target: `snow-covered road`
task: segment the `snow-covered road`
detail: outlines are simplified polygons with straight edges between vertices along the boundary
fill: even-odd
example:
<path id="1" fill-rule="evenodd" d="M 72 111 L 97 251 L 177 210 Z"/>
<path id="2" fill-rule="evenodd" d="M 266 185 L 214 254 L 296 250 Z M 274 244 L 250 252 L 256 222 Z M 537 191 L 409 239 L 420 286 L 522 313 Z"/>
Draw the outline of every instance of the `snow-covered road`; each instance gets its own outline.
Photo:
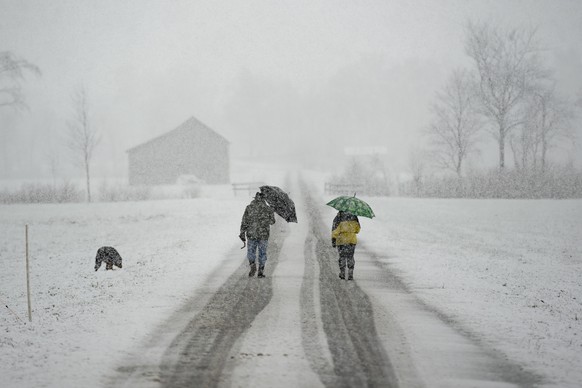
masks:
<path id="1" fill-rule="evenodd" d="M 279 219 L 274 227 L 270 245 L 266 279 L 248 278 L 245 263 L 235 268 L 231 275 L 227 277 L 228 264 L 212 276 L 227 279 L 207 295 L 194 295 L 190 306 L 177 312 L 151 336 L 156 340 L 137 351 L 125 361 L 111 381 L 111 385 L 139 387 L 274 387 L 342 387 L 365 386 L 390 387 L 499 387 L 518 386 L 529 387 L 541 382 L 541 377 L 523 370 L 521 366 L 490 350 L 411 294 L 400 280 L 380 263 L 373 252 L 359 249 L 356 282 L 342 281 L 337 277 L 336 253 L 328 244 L 329 234 L 316 204 L 323 202 L 308 195 L 313 191 L 303 186 L 303 195 L 296 199 L 300 223 L 287 225 Z M 154 354 L 148 362 L 144 362 L 144 354 Z M 227 256 L 225 263 L 233 260 Z"/>

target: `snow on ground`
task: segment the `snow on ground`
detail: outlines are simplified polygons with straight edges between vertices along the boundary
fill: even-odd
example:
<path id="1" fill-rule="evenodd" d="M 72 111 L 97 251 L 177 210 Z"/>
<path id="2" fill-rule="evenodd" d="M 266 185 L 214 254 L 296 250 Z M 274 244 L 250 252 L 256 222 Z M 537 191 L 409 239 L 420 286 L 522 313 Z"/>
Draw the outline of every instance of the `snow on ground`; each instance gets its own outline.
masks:
<path id="1" fill-rule="evenodd" d="M 109 369 L 124 349 L 140 339 L 165 317 L 188 298 L 225 257 L 227 251 L 239 246 L 237 239 L 241 215 L 249 199 L 242 197 L 226 199 L 203 199 L 118 203 L 0 206 L 0 264 L 0 297 L 20 318 L 15 317 L 4 305 L 0 317 L 0 387 L 63 387 L 94 386 Z M 106 272 L 103 265 L 97 273 L 93 269 L 96 250 L 103 245 L 111 245 L 118 249 L 124 260 L 124 268 Z M 27 323 L 26 283 L 24 252 L 24 223 L 29 225 L 31 265 L 32 323 Z"/>
<path id="2" fill-rule="evenodd" d="M 425 302 L 456 322 L 464 330 L 479 338 L 492 348 L 500 350 L 510 358 L 546 375 L 555 386 L 579 386 L 582 379 L 582 286 L 580 275 L 582 271 L 582 200 L 555 201 L 551 200 L 452 200 L 442 199 L 366 198 L 373 208 L 377 217 L 372 220 L 362 219 L 361 246 L 380 255 L 383 263 L 403 277 L 409 288 Z"/>
<path id="3" fill-rule="evenodd" d="M 198 289 L 233 249 L 238 250 L 237 236 L 241 215 L 250 198 L 246 193 L 237 197 L 217 187 L 211 198 L 138 202 L 52 205 L 0 205 L 0 303 L 0 387 L 62 387 L 97 386 L 105 374 L 110 374 L 126 349 L 134 345 Z M 582 377 L 579 367 L 582 363 L 582 289 L 580 278 L 582 267 L 582 201 L 435 200 L 366 198 L 378 216 L 373 220 L 362 219 L 361 248 L 375 251 L 388 267 L 398 271 L 412 291 L 492 347 L 500 350 L 511 358 L 547 375 L 557 386 L 576 386 Z M 117 247 L 124 259 L 124 269 L 93 271 L 95 251 L 104 244 Z M 24 271 L 24 224 L 30 225 L 31 278 L 33 322 L 27 324 L 26 279 Z M 248 175 L 234 181 L 266 180 L 257 169 L 242 168 Z M 329 208 L 327 215 L 330 225 L 335 211 Z"/>

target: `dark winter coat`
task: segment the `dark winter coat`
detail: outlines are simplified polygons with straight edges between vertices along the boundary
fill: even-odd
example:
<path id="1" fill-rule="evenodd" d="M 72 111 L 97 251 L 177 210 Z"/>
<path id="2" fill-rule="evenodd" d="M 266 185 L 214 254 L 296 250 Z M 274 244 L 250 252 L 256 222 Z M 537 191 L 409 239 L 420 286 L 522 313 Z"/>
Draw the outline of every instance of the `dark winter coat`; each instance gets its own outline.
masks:
<path id="1" fill-rule="evenodd" d="M 357 216 L 347 212 L 340 211 L 333 220 L 332 229 L 332 246 L 353 245 L 357 245 L 357 239 L 356 235 L 360 232 L 360 224 Z"/>
<path id="2" fill-rule="evenodd" d="M 241 233 L 241 239 L 246 233 L 246 238 L 256 240 L 268 240 L 270 233 L 270 225 L 275 223 L 274 211 L 263 199 L 255 198 L 246 208 L 242 220 L 240 229 Z"/>

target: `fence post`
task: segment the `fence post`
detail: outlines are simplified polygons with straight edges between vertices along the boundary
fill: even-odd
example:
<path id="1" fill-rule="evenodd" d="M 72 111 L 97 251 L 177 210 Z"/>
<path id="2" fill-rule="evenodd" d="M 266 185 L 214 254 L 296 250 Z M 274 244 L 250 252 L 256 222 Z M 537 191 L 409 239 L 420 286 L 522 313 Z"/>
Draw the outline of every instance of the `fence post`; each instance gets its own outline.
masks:
<path id="1" fill-rule="evenodd" d="M 29 266 L 29 254 L 28 233 L 28 226 L 26 223 L 25 228 L 25 245 L 26 263 L 26 267 L 27 289 L 28 311 L 29 322 L 32 322 L 31 311 L 30 285 Z"/>

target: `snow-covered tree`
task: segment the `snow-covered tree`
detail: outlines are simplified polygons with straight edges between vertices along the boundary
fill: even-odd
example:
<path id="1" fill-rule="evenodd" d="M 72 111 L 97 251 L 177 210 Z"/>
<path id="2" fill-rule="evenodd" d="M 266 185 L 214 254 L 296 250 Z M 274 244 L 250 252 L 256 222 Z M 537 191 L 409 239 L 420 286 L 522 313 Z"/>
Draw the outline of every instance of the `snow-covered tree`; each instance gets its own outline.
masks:
<path id="1" fill-rule="evenodd" d="M 12 53 L 8 51 L 0 51 L 0 111 L 4 108 L 12 107 L 10 108 L 18 109 L 26 107 L 22 91 L 21 82 L 24 80 L 26 73 L 40 75 L 40 71 L 38 67 L 22 59 L 18 58 Z M 8 157 L 7 146 L 8 128 L 5 126 L 0 126 L 0 143 L 2 148 L 0 152 L 3 156 L 2 160 L 3 169 L 8 169 Z"/>
<path id="2" fill-rule="evenodd" d="M 516 141 L 513 137 L 511 141 L 517 168 L 524 168 L 531 167 L 535 169 L 540 168 L 543 172 L 546 168 L 548 161 L 548 151 L 562 140 L 573 140 L 572 120 L 574 115 L 574 104 L 566 99 L 559 96 L 555 90 L 554 86 L 550 87 L 542 87 L 532 92 L 528 99 L 522 126 Z"/>
<path id="3" fill-rule="evenodd" d="M 506 31 L 486 23 L 475 24 L 470 22 L 467 27 L 466 52 L 474 61 L 477 71 L 477 91 L 481 107 L 481 112 L 489 122 L 492 133 L 499 146 L 499 169 L 505 169 L 505 146 L 508 135 L 512 130 L 521 123 L 522 117 L 520 109 L 527 97 L 546 73 L 539 59 L 539 50 L 535 37 L 536 29 L 513 29 Z"/>
<path id="4" fill-rule="evenodd" d="M 414 187 L 415 196 L 419 197 L 423 195 L 423 185 L 425 177 L 427 166 L 427 151 L 419 147 L 413 147 L 409 149 L 408 160 L 408 168 L 412 175 L 412 183 Z"/>
<path id="5" fill-rule="evenodd" d="M 87 93 L 85 88 L 81 87 L 72 95 L 73 107 L 73 117 L 68 123 L 69 130 L 68 135 L 68 146 L 72 153 L 74 162 L 79 165 L 84 169 L 86 181 L 87 201 L 91 203 L 90 174 L 90 164 L 94 150 L 100 140 L 98 133 L 90 119 L 90 114 Z"/>
<path id="6" fill-rule="evenodd" d="M 0 52 L 0 108 L 9 106 L 17 108 L 21 108 L 25 106 L 24 99 L 22 93 L 21 82 L 24 78 L 26 72 L 29 72 L 33 74 L 40 75 L 40 71 L 38 67 L 23 59 L 18 58 L 8 51 Z"/>
<path id="7" fill-rule="evenodd" d="M 476 109 L 476 96 L 471 77 L 467 71 L 457 70 L 451 76 L 442 91 L 437 94 L 437 101 L 432 105 L 433 119 L 426 133 L 430 138 L 433 149 L 433 154 L 439 167 L 451 170 L 461 177 L 464 163 L 471 152 L 476 151 L 477 136 L 481 126 Z"/>

